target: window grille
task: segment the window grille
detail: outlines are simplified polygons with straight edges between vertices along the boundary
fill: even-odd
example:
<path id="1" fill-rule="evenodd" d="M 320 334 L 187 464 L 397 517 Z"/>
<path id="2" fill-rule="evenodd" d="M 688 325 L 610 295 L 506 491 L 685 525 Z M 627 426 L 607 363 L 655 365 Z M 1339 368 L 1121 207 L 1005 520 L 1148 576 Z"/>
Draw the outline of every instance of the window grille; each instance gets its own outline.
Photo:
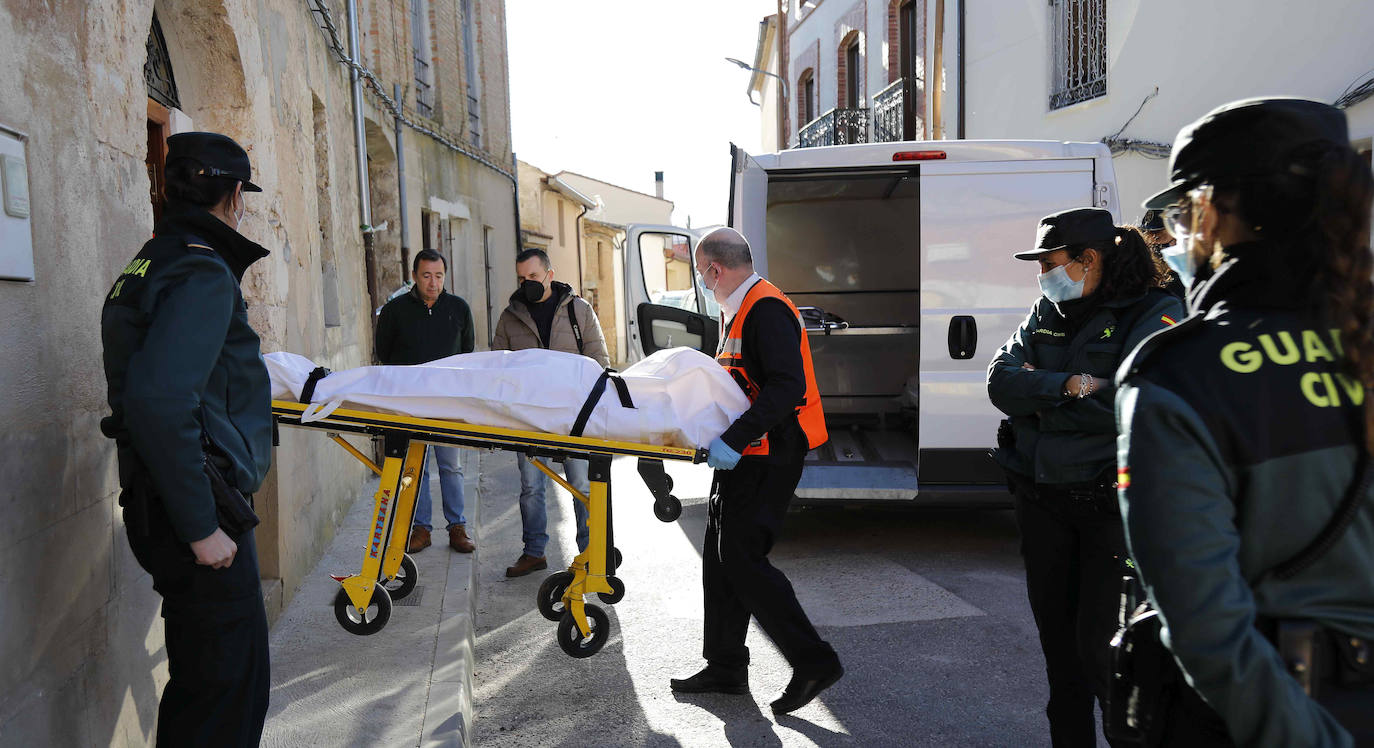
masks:
<path id="1" fill-rule="evenodd" d="M 148 96 L 164 106 L 179 109 L 179 97 L 165 40 L 158 18 L 154 14 L 150 32 L 146 44 L 146 53 L 144 73 Z"/>
<path id="2" fill-rule="evenodd" d="M 1053 61 L 1052 88 L 1049 103 L 1049 109 L 1057 109 L 1105 95 L 1107 83 L 1107 65 L 1106 0 L 1050 0 L 1051 21 L 1050 26 Z"/>
<path id="3" fill-rule="evenodd" d="M 411 0 L 411 24 L 415 90 L 416 110 L 419 115 L 432 118 L 434 114 L 434 104 L 433 75 L 430 62 L 428 23 L 427 0 Z"/>

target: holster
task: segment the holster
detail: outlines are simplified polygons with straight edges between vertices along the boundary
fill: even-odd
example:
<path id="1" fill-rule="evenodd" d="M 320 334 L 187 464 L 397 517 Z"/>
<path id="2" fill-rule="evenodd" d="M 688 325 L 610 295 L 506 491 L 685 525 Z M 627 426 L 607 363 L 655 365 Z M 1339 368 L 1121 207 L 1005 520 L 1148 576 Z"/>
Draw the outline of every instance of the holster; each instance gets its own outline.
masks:
<path id="1" fill-rule="evenodd" d="M 1374 643 L 1327 629 L 1315 622 L 1303 619 L 1280 619 L 1261 623 L 1262 630 L 1266 628 L 1288 671 L 1309 697 L 1319 700 L 1327 688 L 1374 688 Z"/>
<path id="2" fill-rule="evenodd" d="M 251 500 L 236 488 L 226 479 L 224 471 L 228 469 L 227 459 L 207 453 L 204 462 L 204 471 L 208 478 L 215 503 L 218 523 L 221 529 L 232 537 L 236 537 L 256 527 L 260 521 L 253 508 Z"/>

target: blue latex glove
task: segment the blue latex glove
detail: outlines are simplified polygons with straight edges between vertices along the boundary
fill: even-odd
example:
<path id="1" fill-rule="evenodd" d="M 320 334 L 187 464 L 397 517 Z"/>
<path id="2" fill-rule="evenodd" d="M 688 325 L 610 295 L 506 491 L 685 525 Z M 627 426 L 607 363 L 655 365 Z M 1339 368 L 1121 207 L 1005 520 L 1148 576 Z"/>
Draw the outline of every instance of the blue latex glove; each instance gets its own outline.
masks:
<path id="1" fill-rule="evenodd" d="M 733 469 L 741 459 L 741 455 L 726 444 L 719 436 L 709 444 L 707 463 L 709 467 L 716 469 L 727 470 Z"/>

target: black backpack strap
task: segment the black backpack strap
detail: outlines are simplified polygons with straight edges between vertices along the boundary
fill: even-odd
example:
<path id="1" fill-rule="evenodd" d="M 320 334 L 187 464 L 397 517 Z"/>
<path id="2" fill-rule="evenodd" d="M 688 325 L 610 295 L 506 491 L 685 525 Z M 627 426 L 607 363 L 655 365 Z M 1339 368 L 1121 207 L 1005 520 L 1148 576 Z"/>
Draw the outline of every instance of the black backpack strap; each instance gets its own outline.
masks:
<path id="1" fill-rule="evenodd" d="M 575 304 L 579 297 L 574 296 L 567 306 L 569 319 L 576 342 L 579 355 L 584 353 L 584 342 L 581 330 L 575 314 Z"/>
<path id="2" fill-rule="evenodd" d="M 316 367 L 308 376 L 301 393 L 299 400 L 303 403 L 310 404 L 313 400 L 314 392 L 319 381 L 331 373 L 330 369 L 323 367 Z"/>
<path id="3" fill-rule="evenodd" d="M 1369 454 L 1362 449 L 1354 481 L 1336 512 L 1317 537 L 1296 554 L 1285 561 L 1272 567 L 1259 577 L 1261 582 L 1271 578 L 1278 580 L 1287 580 L 1307 569 L 1335 546 L 1363 507 L 1374 477 Z"/>
<path id="4" fill-rule="evenodd" d="M 635 408 L 626 383 L 617 371 L 607 366 L 598 378 L 581 409 L 570 432 L 570 436 L 581 437 L 589 419 L 604 392 L 608 380 L 613 383 L 622 407 L 631 409 Z"/>

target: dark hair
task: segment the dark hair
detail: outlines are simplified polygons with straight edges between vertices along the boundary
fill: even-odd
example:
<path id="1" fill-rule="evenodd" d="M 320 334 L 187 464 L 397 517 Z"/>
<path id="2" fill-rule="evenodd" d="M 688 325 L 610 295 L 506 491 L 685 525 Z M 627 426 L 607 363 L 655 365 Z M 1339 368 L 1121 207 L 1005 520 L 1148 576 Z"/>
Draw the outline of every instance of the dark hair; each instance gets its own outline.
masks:
<path id="1" fill-rule="evenodd" d="M 442 263 L 446 273 L 447 271 L 447 265 L 446 258 L 440 253 L 432 249 L 425 248 L 416 254 L 412 266 L 412 273 L 419 273 L 419 266 L 422 261 L 427 261 L 432 262 L 437 261 Z"/>
<path id="2" fill-rule="evenodd" d="M 1349 145 L 1333 143 L 1312 147 L 1297 155 L 1294 173 L 1214 189 L 1215 194 L 1229 201 L 1229 208 L 1261 237 L 1275 239 L 1274 250 L 1305 292 L 1304 296 L 1317 306 L 1323 322 L 1339 330 L 1344 368 L 1366 388 L 1364 403 L 1366 426 L 1365 447 L 1374 455 L 1374 392 L 1368 391 L 1374 384 L 1374 263 L 1370 248 L 1370 210 L 1374 192 L 1374 179 L 1369 166 Z"/>
<path id="3" fill-rule="evenodd" d="M 1162 259 L 1149 247 L 1140 231 L 1131 226 L 1117 226 L 1113 246 L 1108 247 L 1094 244 L 1075 245 L 1067 248 L 1070 259 L 1079 259 L 1088 248 L 1097 250 L 1102 263 L 1102 275 L 1098 288 L 1093 292 L 1097 298 L 1106 300 L 1129 299 L 1140 295 L 1152 288 L 1163 286 L 1168 279 Z"/>
<path id="4" fill-rule="evenodd" d="M 208 209 L 216 207 L 228 196 L 232 193 L 239 180 L 230 177 L 218 176 L 206 176 L 199 173 L 204 167 L 200 162 L 191 158 L 177 158 L 168 162 L 165 169 L 165 195 L 169 201 L 188 204 Z"/>
<path id="5" fill-rule="evenodd" d="M 551 269 L 551 262 L 549 256 L 544 250 L 537 248 L 527 248 L 519 253 L 516 258 L 516 265 L 520 264 L 535 258 L 539 259 L 545 270 Z"/>

